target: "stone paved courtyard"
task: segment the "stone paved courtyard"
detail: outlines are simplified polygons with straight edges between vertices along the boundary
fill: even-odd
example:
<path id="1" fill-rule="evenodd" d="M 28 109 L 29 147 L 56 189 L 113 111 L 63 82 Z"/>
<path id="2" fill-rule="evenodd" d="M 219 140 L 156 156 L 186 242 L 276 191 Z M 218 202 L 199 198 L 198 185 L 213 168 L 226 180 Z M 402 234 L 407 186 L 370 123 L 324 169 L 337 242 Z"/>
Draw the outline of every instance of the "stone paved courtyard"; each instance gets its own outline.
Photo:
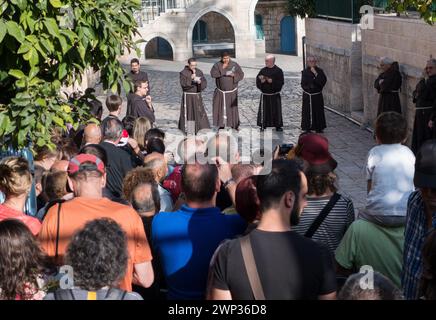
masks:
<path id="1" fill-rule="evenodd" d="M 365 204 L 366 192 L 366 182 L 364 176 L 364 167 L 367 153 L 374 144 L 372 134 L 343 117 L 332 112 L 326 111 L 328 128 L 324 132 L 330 143 L 331 153 L 338 163 L 337 173 L 339 177 L 340 192 L 352 198 L 356 209 L 361 207 Z M 179 72 L 184 67 L 184 63 L 158 60 L 148 60 L 140 66 L 147 71 L 150 79 L 152 96 L 156 112 L 157 126 L 166 130 L 170 143 L 172 135 L 176 132 L 182 93 L 179 83 Z M 283 143 L 296 143 L 300 134 L 301 104 L 300 72 L 302 68 L 302 61 L 300 57 L 277 55 L 277 65 L 283 69 L 285 74 L 285 83 L 282 93 L 284 128 L 283 133 L 278 133 L 273 130 L 273 146 Z M 241 131 L 251 128 L 257 128 L 256 121 L 259 98 L 259 92 L 255 85 L 255 78 L 259 70 L 264 65 L 263 58 L 238 61 L 245 73 L 245 79 L 239 84 L 239 109 L 241 121 Z M 215 59 L 201 59 L 197 65 L 206 75 L 208 86 L 204 93 L 203 97 L 210 122 L 212 122 L 212 99 L 215 85 L 209 73 Z M 99 98 L 105 100 L 105 95 L 101 91 Z M 126 64 L 127 71 L 129 61 L 121 61 Z"/>

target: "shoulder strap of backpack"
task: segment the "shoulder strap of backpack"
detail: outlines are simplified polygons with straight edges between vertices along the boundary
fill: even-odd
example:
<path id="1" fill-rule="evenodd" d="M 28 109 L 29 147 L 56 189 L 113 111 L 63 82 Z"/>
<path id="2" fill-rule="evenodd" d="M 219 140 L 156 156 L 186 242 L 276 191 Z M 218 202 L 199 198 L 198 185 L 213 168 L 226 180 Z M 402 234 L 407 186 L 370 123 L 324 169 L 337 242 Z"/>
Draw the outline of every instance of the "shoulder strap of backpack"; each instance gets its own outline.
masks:
<path id="1" fill-rule="evenodd" d="M 308 238 L 311 238 L 318 229 L 327 216 L 330 212 L 341 196 L 339 193 L 334 193 L 333 195 L 317 217 L 307 231 L 304 236 Z"/>
<path id="2" fill-rule="evenodd" d="M 124 300 L 125 297 L 127 293 L 127 291 L 122 290 L 115 288 L 109 288 L 107 292 L 105 297 L 104 300 Z"/>
<path id="3" fill-rule="evenodd" d="M 251 288 L 254 295 L 255 300 L 265 300 L 265 296 L 259 276 L 254 257 L 251 244 L 250 237 L 249 235 L 243 237 L 239 240 L 240 242 L 244 263 L 247 273 Z"/>
<path id="4" fill-rule="evenodd" d="M 61 206 L 64 201 L 65 200 L 60 200 L 58 204 L 57 217 L 57 226 L 56 237 L 55 254 L 55 261 L 57 261 L 58 257 L 58 251 L 59 241 L 60 223 L 60 214 Z"/>

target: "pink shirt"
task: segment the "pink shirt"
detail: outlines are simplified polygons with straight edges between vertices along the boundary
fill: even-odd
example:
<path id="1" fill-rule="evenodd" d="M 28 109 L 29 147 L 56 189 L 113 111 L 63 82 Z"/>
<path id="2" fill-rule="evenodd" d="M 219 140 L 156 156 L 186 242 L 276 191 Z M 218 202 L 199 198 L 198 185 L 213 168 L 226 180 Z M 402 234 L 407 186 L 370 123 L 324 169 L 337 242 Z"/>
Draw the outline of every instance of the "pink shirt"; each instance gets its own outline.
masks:
<path id="1" fill-rule="evenodd" d="M 16 219 L 21 221 L 22 222 L 29 228 L 33 235 L 37 236 L 41 229 L 41 224 L 38 219 L 35 218 L 27 215 L 19 211 L 10 208 L 2 204 L 0 204 L 0 221 L 7 219 Z"/>

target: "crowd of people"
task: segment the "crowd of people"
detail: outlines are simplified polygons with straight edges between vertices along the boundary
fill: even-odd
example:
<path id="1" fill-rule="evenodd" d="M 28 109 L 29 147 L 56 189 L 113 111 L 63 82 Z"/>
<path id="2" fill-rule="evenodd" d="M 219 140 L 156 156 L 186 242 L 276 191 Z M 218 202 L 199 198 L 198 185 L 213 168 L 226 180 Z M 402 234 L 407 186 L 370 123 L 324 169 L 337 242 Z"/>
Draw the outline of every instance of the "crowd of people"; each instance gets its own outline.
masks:
<path id="1" fill-rule="evenodd" d="M 407 121 L 397 110 L 380 112 L 374 125 L 376 144 L 369 152 L 365 169 L 368 190 L 366 206 L 356 213 L 352 200 L 341 193 L 336 172 L 339 165 L 329 151 L 329 141 L 322 133 L 326 123 L 323 114 L 311 112 L 323 102 L 321 92 L 327 78 L 311 57 L 308 68 L 303 73 L 304 100 L 302 133 L 296 145 L 286 154 L 275 152 L 271 166 L 241 162 L 237 142 L 231 134 L 220 130 L 213 136 L 188 136 L 177 146 L 178 160 L 168 156 L 164 131 L 156 127 L 147 73 L 140 71 L 139 61 L 133 59 L 129 76 L 135 81 L 133 91 L 128 94 L 126 115 L 122 120 L 122 97 L 109 95 L 106 101 L 108 116 L 70 131 L 53 130 L 52 146 L 35 147 L 34 162 L 16 156 L 0 159 L 0 189 L 5 201 L 0 206 L 0 299 L 23 300 L 130 300 L 152 299 L 189 300 L 338 299 L 349 300 L 436 299 L 436 230 L 436 140 L 427 139 L 415 154 L 405 144 L 408 132 Z M 237 84 L 244 76 L 239 66 L 226 58 L 211 70 L 218 82 L 215 94 L 216 126 L 239 127 L 239 116 L 228 109 L 237 103 Z M 193 90 L 201 89 L 204 76 L 197 70 L 193 73 L 196 61 L 192 59 L 180 77 L 186 89 L 181 108 L 201 102 Z M 257 77 L 258 87 L 269 84 L 268 92 L 263 92 L 260 110 L 281 101 L 274 85 L 277 74 L 272 57 L 268 57 L 266 69 Z M 38 212 L 34 217 L 26 214 L 25 204 L 33 185 L 36 191 Z M 282 123 L 271 110 L 260 116 L 260 125 L 281 128 Z M 97 109 L 93 115 L 99 119 L 102 111 Z M 218 79 L 224 74 L 232 79 Z M 227 150 L 224 157 L 219 150 Z"/>

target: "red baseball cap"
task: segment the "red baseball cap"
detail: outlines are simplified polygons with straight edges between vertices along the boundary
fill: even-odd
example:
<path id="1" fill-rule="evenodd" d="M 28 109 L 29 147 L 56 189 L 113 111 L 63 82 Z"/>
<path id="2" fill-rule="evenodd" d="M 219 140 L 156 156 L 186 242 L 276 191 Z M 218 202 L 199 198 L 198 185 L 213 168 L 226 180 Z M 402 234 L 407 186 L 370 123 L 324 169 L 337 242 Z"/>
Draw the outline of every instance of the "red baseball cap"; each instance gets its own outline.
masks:
<path id="1" fill-rule="evenodd" d="M 80 154 L 70 160 L 68 168 L 68 175 L 72 175 L 79 171 L 83 170 L 94 171 L 98 171 L 103 174 L 105 173 L 105 167 L 103 161 L 97 157 L 93 155 L 89 154 Z"/>
<path id="2" fill-rule="evenodd" d="M 329 151 L 329 143 L 327 138 L 319 134 L 311 133 L 300 136 L 298 143 L 299 151 L 298 156 L 308 162 L 309 166 L 308 171 L 321 174 L 326 174 L 335 170 L 337 166 L 337 162 L 334 160 Z"/>

